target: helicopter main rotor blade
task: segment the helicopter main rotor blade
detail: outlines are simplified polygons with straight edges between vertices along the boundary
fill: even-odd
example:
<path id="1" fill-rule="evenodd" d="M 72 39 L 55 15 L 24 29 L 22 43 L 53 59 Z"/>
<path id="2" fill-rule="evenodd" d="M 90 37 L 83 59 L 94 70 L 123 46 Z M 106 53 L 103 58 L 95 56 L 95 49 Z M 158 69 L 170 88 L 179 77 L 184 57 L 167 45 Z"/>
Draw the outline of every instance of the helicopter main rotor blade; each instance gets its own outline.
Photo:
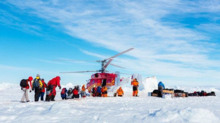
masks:
<path id="1" fill-rule="evenodd" d="M 74 61 L 72 62 L 76 61 L 77 63 L 77 61 L 82 62 L 100 62 L 100 60 L 92 61 L 80 60 L 76 60 L 64 59 L 58 59 L 53 61 Z"/>
<path id="2" fill-rule="evenodd" d="M 74 72 L 59 72 L 62 73 L 80 73 L 93 72 L 99 72 L 97 71 L 76 71 Z"/>
<path id="3" fill-rule="evenodd" d="M 112 59 L 127 52 L 134 49 L 135 48 L 131 48 L 127 50 L 113 56 L 109 58 L 105 59 L 106 60 Z"/>
<path id="4" fill-rule="evenodd" d="M 125 68 L 118 65 L 117 65 L 110 63 L 110 65 L 121 68 L 125 69 Z"/>
<path id="5" fill-rule="evenodd" d="M 107 68 L 110 63 L 113 59 L 109 59 L 109 61 L 103 66 L 105 70 Z"/>

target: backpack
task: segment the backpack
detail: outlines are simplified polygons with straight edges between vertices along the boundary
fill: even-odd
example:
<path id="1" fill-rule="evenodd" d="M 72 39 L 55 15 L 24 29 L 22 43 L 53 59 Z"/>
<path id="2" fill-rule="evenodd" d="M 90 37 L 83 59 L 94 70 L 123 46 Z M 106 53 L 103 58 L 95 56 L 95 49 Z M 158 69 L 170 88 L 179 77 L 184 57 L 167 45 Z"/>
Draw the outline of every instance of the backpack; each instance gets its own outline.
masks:
<path id="1" fill-rule="evenodd" d="M 22 79 L 20 82 L 20 86 L 23 87 L 23 88 L 28 86 L 27 81 L 26 79 Z"/>
<path id="2" fill-rule="evenodd" d="M 39 80 L 41 79 L 34 79 L 33 86 L 33 88 L 42 89 L 43 85 L 41 81 Z"/>
<path id="3" fill-rule="evenodd" d="M 66 88 L 63 88 L 61 92 L 61 93 L 63 96 L 66 92 Z"/>

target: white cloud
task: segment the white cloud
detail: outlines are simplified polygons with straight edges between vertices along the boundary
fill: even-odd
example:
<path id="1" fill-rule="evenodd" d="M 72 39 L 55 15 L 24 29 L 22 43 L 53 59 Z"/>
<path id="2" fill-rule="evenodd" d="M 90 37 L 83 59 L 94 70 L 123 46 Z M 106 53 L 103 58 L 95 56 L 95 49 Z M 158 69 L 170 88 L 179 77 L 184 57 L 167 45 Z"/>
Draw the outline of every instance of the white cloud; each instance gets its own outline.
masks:
<path id="1" fill-rule="evenodd" d="M 216 66 L 220 61 L 218 60 L 211 60 L 209 55 L 213 50 L 214 43 L 209 42 L 210 38 L 202 33 L 186 27 L 182 24 L 171 20 L 167 21 L 163 21 L 165 20 L 173 15 L 179 15 L 184 17 L 191 16 L 188 14 L 194 14 L 207 13 L 207 17 L 211 19 L 210 13 L 216 13 L 220 12 L 220 4 L 218 0 L 207 1 L 203 0 L 199 1 L 167 0 L 131 1 L 127 0 L 115 1 L 99 1 L 92 3 L 88 2 L 70 1 L 65 1 L 54 0 L 51 2 L 38 1 L 28 0 L 25 2 L 14 0 L 10 0 L 7 2 L 18 7 L 23 11 L 30 13 L 51 22 L 59 24 L 62 28 L 61 30 L 74 37 L 78 37 L 101 47 L 120 52 L 134 46 L 135 50 L 127 53 L 129 55 L 135 58 L 125 59 L 125 60 L 118 58 L 114 61 L 119 65 L 127 67 L 132 71 L 142 71 L 149 75 L 154 74 L 163 76 L 180 77 L 193 77 L 202 78 L 208 74 L 212 77 L 219 79 L 215 74 L 220 72 L 211 69 L 215 67 L 219 69 L 220 66 Z M 85 50 L 81 50 L 86 54 L 102 58 L 105 57 Z"/>
<path id="2" fill-rule="evenodd" d="M 9 70 L 23 70 L 32 71 L 33 69 L 32 68 L 18 67 L 11 66 L 5 65 L 0 65 L 0 69 Z"/>
<path id="3" fill-rule="evenodd" d="M 51 61 L 40 59 L 38 59 L 39 61 L 47 63 L 58 64 L 63 64 L 65 63 L 58 62 L 54 60 L 55 61 Z"/>
<path id="4" fill-rule="evenodd" d="M 208 23 L 206 24 L 201 24 L 197 26 L 196 27 L 196 28 L 201 30 L 204 31 L 211 32 L 213 34 L 214 33 L 215 34 L 219 34 L 220 30 L 220 24 L 216 24 Z"/>

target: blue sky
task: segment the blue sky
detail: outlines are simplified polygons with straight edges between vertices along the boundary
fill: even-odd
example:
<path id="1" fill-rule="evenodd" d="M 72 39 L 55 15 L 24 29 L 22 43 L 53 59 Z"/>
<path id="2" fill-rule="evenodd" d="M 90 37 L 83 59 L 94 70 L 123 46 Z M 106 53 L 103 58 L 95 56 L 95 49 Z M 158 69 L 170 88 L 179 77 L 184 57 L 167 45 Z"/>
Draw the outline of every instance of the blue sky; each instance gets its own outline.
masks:
<path id="1" fill-rule="evenodd" d="M 51 1 L 39 0 L 35 1 L 31 0 L 22 1 L 14 0 L 0 0 L 0 67 L 1 82 L 18 83 L 22 78 L 26 78 L 31 75 L 34 76 L 39 73 L 46 81 L 58 75 L 60 76 L 63 84 L 70 83 L 79 84 L 86 83 L 85 81 L 90 78 L 91 73 L 75 74 L 61 74 L 58 72 L 72 71 L 95 70 L 100 68 L 99 63 L 89 62 L 69 62 L 53 61 L 56 59 L 97 60 L 107 58 L 132 47 L 136 49 L 114 59 L 113 63 L 125 67 L 126 69 L 115 68 L 111 66 L 107 68 L 110 71 L 120 71 L 124 73 L 141 73 L 143 78 L 151 76 L 157 76 L 158 80 L 163 82 L 167 85 L 219 85 L 220 77 L 220 52 L 219 48 L 220 44 L 220 2 L 216 0 L 209 1 L 205 0 L 148 0 L 142 1 L 120 0 L 108 0 L 104 1 L 94 0 L 90 1 L 86 0 L 82 1 L 72 0 L 49 0 Z"/>

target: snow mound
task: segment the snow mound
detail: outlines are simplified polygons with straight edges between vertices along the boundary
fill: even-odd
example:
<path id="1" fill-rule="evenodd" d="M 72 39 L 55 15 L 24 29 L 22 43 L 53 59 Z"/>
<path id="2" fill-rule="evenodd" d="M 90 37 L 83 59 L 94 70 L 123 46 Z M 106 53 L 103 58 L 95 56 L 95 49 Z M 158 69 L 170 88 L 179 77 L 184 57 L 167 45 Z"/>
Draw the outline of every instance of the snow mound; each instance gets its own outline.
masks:
<path id="1" fill-rule="evenodd" d="M 67 83 L 69 84 L 63 85 L 62 86 L 63 89 L 64 87 L 68 89 L 70 88 L 74 88 L 75 85 L 71 83 Z"/>
<path id="2" fill-rule="evenodd" d="M 150 116 L 148 121 L 154 121 L 156 119 L 161 119 L 160 122 L 174 122 L 183 123 L 189 122 L 198 123 L 202 122 L 203 123 L 219 123 L 220 121 L 219 119 L 214 113 L 209 110 L 200 108 L 201 109 L 195 109 L 187 108 L 183 109 L 179 109 L 169 110 L 165 109 L 157 110 L 153 112 L 150 113 L 151 118 Z"/>
<path id="3" fill-rule="evenodd" d="M 154 75 L 153 77 L 149 77 L 146 79 L 142 81 L 144 82 L 142 82 L 144 86 L 144 90 L 142 91 L 147 92 L 152 92 L 153 90 L 158 88 L 158 84 L 157 79 Z"/>

